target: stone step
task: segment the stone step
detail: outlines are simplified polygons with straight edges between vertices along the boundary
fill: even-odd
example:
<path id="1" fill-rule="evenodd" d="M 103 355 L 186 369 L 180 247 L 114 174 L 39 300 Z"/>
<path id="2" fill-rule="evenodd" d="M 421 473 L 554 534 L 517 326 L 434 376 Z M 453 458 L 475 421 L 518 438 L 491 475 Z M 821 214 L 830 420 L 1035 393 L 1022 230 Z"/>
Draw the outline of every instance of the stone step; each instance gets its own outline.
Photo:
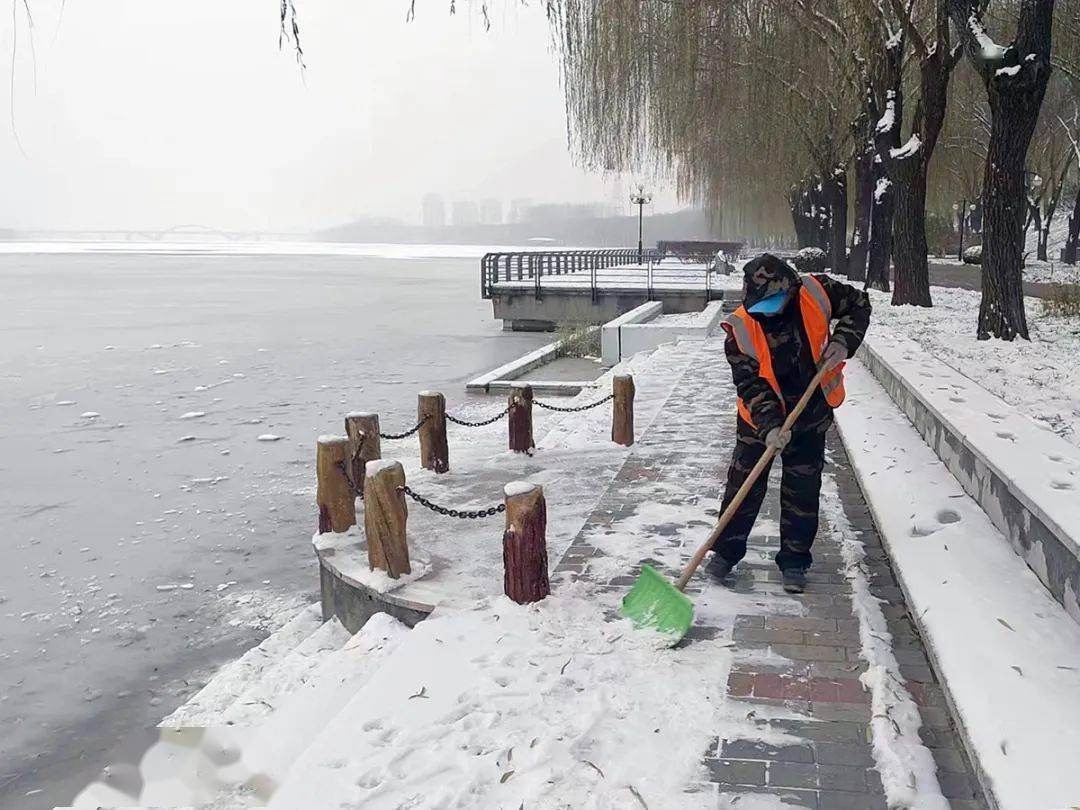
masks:
<path id="1" fill-rule="evenodd" d="M 252 684 L 223 712 L 218 724 L 252 726 L 267 718 L 288 695 L 302 686 L 331 655 L 343 648 L 352 636 L 336 618 L 325 623 L 292 650 L 262 672 L 260 678 Z"/>
<path id="2" fill-rule="evenodd" d="M 211 725 L 250 686 L 257 682 L 265 670 L 322 626 L 321 608 L 317 603 L 299 611 L 294 618 L 238 659 L 219 670 L 202 689 L 158 725 L 168 728 L 197 727 Z"/>

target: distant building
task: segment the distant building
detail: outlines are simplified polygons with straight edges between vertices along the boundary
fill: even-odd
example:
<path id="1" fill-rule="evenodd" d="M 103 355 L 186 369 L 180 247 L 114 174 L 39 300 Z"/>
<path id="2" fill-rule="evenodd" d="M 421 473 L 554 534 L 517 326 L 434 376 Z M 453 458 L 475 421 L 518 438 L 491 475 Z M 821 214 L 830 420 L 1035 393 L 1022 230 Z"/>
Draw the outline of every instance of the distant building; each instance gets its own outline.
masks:
<path id="1" fill-rule="evenodd" d="M 441 228 L 446 226 L 446 217 L 445 204 L 442 196 L 435 193 L 427 193 L 422 200 L 422 223 L 425 227 L 434 228 Z"/>
<path id="2" fill-rule="evenodd" d="M 479 223 L 483 225 L 498 225 L 503 223 L 503 212 L 502 201 L 495 199 L 486 199 L 481 201 L 479 208 Z"/>
<path id="3" fill-rule="evenodd" d="M 452 224 L 455 226 L 474 226 L 479 224 L 480 219 L 478 205 L 473 201 L 465 200 L 463 201 L 455 201 L 452 206 L 451 213 Z"/>
<path id="4" fill-rule="evenodd" d="M 511 224 L 517 224 L 525 222 L 528 210 L 533 206 L 533 200 L 530 198 L 517 198 L 511 200 L 507 222 Z"/>

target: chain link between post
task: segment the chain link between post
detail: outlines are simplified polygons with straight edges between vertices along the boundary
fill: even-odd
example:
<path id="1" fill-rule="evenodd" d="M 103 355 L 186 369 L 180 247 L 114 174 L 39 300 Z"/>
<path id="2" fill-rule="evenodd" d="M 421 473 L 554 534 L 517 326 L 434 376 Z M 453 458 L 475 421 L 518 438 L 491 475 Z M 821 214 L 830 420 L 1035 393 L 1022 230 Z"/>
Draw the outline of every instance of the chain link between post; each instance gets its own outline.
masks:
<path id="1" fill-rule="evenodd" d="M 509 414 L 512 405 L 491 418 L 485 420 L 473 422 L 467 421 L 453 416 L 449 413 L 445 414 L 447 421 L 466 427 L 483 427 L 495 423 Z"/>
<path id="2" fill-rule="evenodd" d="M 425 414 L 414 427 L 402 433 L 394 434 L 380 433 L 379 435 L 381 439 L 390 440 L 398 440 L 406 438 L 416 433 L 428 420 L 429 416 Z"/>
<path id="3" fill-rule="evenodd" d="M 613 400 L 615 394 L 611 394 L 596 402 L 580 406 L 563 407 L 546 404 L 538 400 L 533 400 L 533 404 L 544 409 L 553 411 L 569 413 L 586 411 L 597 407 Z"/>
<path id="4" fill-rule="evenodd" d="M 417 493 L 407 486 L 399 487 L 399 490 L 424 507 L 441 515 L 462 519 L 480 519 L 493 516 L 506 511 L 505 503 L 484 510 L 470 511 L 455 510 L 435 504 Z"/>

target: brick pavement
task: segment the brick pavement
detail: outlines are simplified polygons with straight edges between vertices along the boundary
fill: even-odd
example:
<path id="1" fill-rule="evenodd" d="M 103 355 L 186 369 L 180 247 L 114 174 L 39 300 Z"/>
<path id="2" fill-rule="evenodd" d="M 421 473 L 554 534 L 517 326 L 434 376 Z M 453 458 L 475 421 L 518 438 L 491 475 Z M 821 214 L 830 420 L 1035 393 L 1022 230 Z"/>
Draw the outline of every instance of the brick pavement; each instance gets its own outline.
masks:
<path id="1" fill-rule="evenodd" d="M 733 648 L 726 674 L 727 706 L 743 718 L 726 736 L 722 727 L 702 757 L 702 779 L 687 790 L 714 795 L 718 806 L 737 806 L 738 796 L 769 793 L 786 805 L 827 810 L 887 808 L 870 741 L 870 698 L 858 678 L 868 667 L 861 654 L 858 624 L 838 542 L 823 517 L 806 595 L 785 596 L 772 556 L 776 552 L 779 511 L 778 463 L 757 527 L 761 534 L 750 539 L 747 557 L 736 570 L 726 594 L 701 574 L 687 588 L 699 614 L 683 645 L 730 635 Z M 642 559 L 672 576 L 715 521 L 724 472 L 734 443 L 733 393 L 721 343 L 711 340 L 702 345 L 701 362 L 680 380 L 648 435 L 640 437 L 630 457 L 555 570 L 557 575 L 596 579 L 602 557 L 617 553 L 611 545 L 622 523 L 641 522 L 643 504 L 657 504 L 683 521 L 658 520 L 646 526 L 655 547 Z M 846 517 L 863 546 L 871 593 L 880 600 L 905 686 L 917 702 L 923 722 L 921 736 L 937 762 L 940 787 L 955 810 L 982 810 L 984 803 L 952 725 L 941 688 L 937 684 L 841 442 L 834 430 L 829 438 L 827 474 L 833 476 Z M 624 592 L 639 571 L 631 565 L 628 571 L 602 580 L 599 585 Z M 727 616 L 710 609 L 711 602 L 738 599 L 739 612 Z"/>

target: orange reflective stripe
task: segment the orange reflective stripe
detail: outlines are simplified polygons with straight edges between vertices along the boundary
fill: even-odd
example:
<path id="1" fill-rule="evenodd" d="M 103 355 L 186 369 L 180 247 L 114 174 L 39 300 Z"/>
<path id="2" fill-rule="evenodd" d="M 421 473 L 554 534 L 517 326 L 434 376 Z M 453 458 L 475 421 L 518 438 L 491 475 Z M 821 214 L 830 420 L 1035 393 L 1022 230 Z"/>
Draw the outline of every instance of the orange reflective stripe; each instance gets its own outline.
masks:
<path id="1" fill-rule="evenodd" d="M 843 387 L 843 377 L 841 373 L 836 373 L 827 377 L 822 381 L 821 386 L 822 391 L 828 401 L 831 394 Z"/>
<path id="2" fill-rule="evenodd" d="M 832 307 L 831 302 L 823 286 L 817 279 L 809 275 L 804 278 L 803 287 L 813 298 L 827 321 L 832 320 Z"/>
<path id="3" fill-rule="evenodd" d="M 758 351 L 744 317 L 737 311 L 725 319 L 726 326 L 729 326 L 739 348 L 743 353 L 760 363 L 760 359 Z"/>

